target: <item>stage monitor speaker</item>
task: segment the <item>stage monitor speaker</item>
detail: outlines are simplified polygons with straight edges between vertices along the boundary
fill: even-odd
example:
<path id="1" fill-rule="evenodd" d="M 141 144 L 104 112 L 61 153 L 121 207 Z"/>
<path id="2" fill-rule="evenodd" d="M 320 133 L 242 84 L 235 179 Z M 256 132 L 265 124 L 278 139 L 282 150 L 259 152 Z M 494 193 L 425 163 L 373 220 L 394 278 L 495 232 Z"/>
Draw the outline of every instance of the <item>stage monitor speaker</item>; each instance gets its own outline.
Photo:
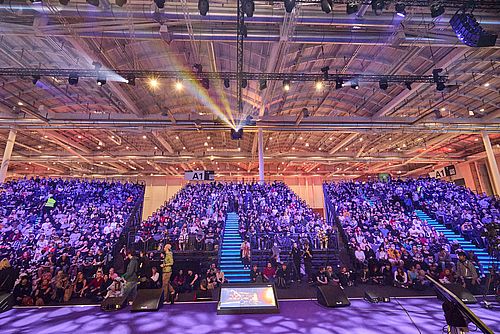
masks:
<path id="1" fill-rule="evenodd" d="M 121 309 L 125 307 L 126 305 L 127 299 L 126 295 L 121 297 L 109 297 L 103 300 L 101 304 L 101 309 L 104 311 L 116 311 Z"/>
<path id="2" fill-rule="evenodd" d="M 378 289 L 366 289 L 364 295 L 364 299 L 369 302 L 374 303 L 386 302 L 390 302 L 390 296 L 386 293 Z"/>
<path id="3" fill-rule="evenodd" d="M 12 293 L 0 293 L 0 313 L 10 310 L 14 305 L 15 300 Z"/>
<path id="4" fill-rule="evenodd" d="M 137 291 L 138 292 L 136 297 L 133 302 L 132 306 L 131 311 L 135 312 L 144 311 L 158 311 L 160 307 L 163 303 L 163 289 L 142 289 Z"/>
<path id="5" fill-rule="evenodd" d="M 452 283 L 454 284 L 444 284 L 442 285 L 454 294 L 465 304 L 473 304 L 477 303 L 477 299 L 473 296 L 474 295 L 462 286 L 463 285 Z"/>
<path id="6" fill-rule="evenodd" d="M 317 298 L 319 303 L 324 306 L 329 307 L 344 307 L 350 305 L 350 301 L 345 294 L 342 288 L 338 286 L 328 285 L 326 286 L 319 286 L 317 292 Z"/>

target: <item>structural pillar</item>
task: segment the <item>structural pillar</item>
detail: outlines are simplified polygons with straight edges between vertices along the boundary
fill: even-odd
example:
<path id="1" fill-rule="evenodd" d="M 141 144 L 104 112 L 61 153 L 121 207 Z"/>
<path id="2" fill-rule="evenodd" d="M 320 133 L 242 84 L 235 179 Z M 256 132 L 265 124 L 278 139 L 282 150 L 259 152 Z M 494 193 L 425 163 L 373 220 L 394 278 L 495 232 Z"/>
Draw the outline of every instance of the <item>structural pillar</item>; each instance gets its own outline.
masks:
<path id="1" fill-rule="evenodd" d="M 13 129 L 11 129 L 9 133 L 8 137 L 3 156 L 2 163 L 0 167 L 0 184 L 4 183 L 5 180 L 7 175 L 8 168 L 16 137 L 17 133 L 17 130 Z"/>
<path id="2" fill-rule="evenodd" d="M 264 146 L 263 139 L 263 132 L 262 128 L 258 128 L 258 152 L 259 158 L 259 183 L 262 184 L 264 183 L 264 149 L 263 144 Z"/>
<path id="3" fill-rule="evenodd" d="M 491 144 L 490 139 L 487 133 L 483 131 L 481 134 L 482 136 L 483 142 L 486 152 L 487 156 L 487 160 L 489 168 L 491 182 L 492 184 L 493 192 L 496 196 L 500 196 L 500 174 L 494 153 Z"/>

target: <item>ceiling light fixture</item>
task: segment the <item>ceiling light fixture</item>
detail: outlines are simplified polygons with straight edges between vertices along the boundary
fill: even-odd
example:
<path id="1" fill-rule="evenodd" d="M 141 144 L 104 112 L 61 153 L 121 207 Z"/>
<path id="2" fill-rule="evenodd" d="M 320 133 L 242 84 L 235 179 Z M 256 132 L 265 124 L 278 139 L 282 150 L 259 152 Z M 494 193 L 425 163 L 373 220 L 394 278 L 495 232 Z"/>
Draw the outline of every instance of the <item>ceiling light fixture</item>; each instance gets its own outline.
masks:
<path id="1" fill-rule="evenodd" d="M 201 16 L 206 16 L 209 10 L 209 1 L 207 0 L 199 0 L 198 3 L 198 9 L 200 13 Z"/>
<path id="2" fill-rule="evenodd" d="M 284 80 L 283 83 L 283 88 L 285 91 L 289 91 L 290 89 L 290 80 Z"/>

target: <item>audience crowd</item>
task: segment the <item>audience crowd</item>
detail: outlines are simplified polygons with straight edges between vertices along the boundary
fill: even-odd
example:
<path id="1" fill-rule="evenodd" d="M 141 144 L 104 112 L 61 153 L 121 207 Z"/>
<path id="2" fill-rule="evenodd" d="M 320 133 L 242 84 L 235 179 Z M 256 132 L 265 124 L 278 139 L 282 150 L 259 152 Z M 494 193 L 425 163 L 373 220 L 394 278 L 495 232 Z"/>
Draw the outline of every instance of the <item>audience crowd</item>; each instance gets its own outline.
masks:
<path id="1" fill-rule="evenodd" d="M 161 249 L 166 242 L 172 244 L 175 250 L 217 250 L 225 218 L 227 212 L 234 211 L 240 215 L 239 230 L 242 237 L 249 240 L 253 249 L 271 249 L 275 243 L 284 248 L 289 249 L 295 240 L 301 244 L 308 243 L 314 248 L 327 249 L 333 229 L 284 184 L 278 182 L 261 184 L 255 183 L 213 183 L 204 183 L 188 184 L 167 203 L 141 224 L 136 234 L 136 244 L 148 250 Z"/>
<path id="2" fill-rule="evenodd" d="M 111 183 L 95 180 L 36 178 L 29 179 L 25 178 L 4 183 L 0 187 L 0 256 L 5 267 L 10 268 L 7 276 L 4 271 L 1 289 L 8 290 L 13 286 L 18 276 L 18 282 L 14 290 L 18 303 L 23 300 L 40 305 L 55 300 L 59 301 L 71 298 L 107 293 L 98 291 L 99 281 L 113 279 L 114 273 L 111 267 L 113 258 L 113 247 L 119 238 L 127 220 L 138 199 L 142 201 L 143 189 L 141 185 L 129 183 Z"/>
<path id="3" fill-rule="evenodd" d="M 448 240 L 443 234 L 438 232 L 426 222 L 418 218 L 413 209 L 417 208 L 432 212 L 430 208 L 448 207 L 445 201 L 454 202 L 445 194 L 441 198 L 440 191 L 447 188 L 442 181 L 427 179 L 380 182 L 344 182 L 326 185 L 329 196 L 336 207 L 338 217 L 348 240 L 348 245 L 354 259 L 356 276 L 363 282 L 370 282 L 378 284 L 389 284 L 405 288 L 411 287 L 422 290 L 431 283 L 424 277 L 427 273 L 443 281 L 458 282 L 474 290 L 480 280 L 475 267 L 479 268 L 482 275 L 482 267 L 473 251 L 465 253 L 456 240 Z M 495 219 L 494 199 L 485 200 L 490 211 L 485 212 L 484 216 Z M 464 204 L 464 208 L 469 208 L 471 213 L 477 208 Z M 464 262 L 469 270 L 463 275 Z M 459 187 L 449 186 L 454 189 Z"/>

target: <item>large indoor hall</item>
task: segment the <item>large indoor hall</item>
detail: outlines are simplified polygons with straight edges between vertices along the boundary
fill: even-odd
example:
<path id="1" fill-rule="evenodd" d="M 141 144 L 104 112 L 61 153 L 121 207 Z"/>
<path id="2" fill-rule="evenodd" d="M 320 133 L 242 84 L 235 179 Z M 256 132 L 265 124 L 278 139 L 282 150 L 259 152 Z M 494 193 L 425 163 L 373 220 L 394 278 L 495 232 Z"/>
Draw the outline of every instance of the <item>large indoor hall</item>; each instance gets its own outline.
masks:
<path id="1" fill-rule="evenodd" d="M 150 334 L 155 333 L 220 334 L 266 333 L 339 334 L 400 333 L 425 334 L 500 333 L 500 40 L 500 1 L 491 0 L 0 0 L 0 324 L 0 333 Z"/>

